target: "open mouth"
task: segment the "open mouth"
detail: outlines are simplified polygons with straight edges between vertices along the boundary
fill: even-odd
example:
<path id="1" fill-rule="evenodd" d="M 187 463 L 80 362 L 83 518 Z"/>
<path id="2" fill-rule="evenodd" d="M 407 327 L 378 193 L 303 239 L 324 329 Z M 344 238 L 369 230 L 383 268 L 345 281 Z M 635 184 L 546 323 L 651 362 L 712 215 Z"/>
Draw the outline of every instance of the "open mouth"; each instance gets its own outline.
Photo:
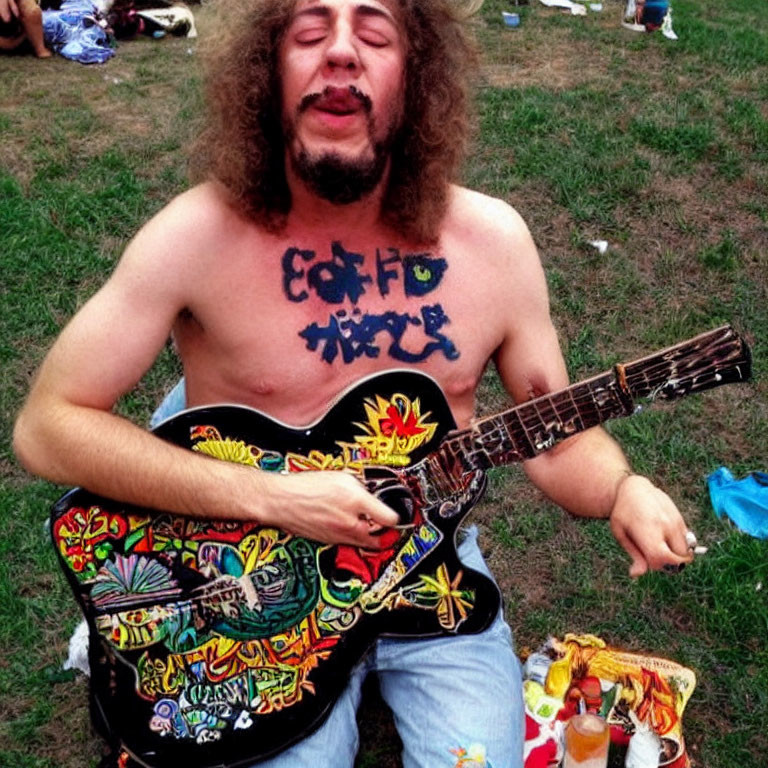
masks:
<path id="1" fill-rule="evenodd" d="M 300 111 L 312 108 L 330 115 L 341 117 L 351 116 L 363 112 L 367 113 L 370 109 L 370 99 L 353 86 L 343 88 L 328 86 L 322 92 L 306 96 L 301 102 Z"/>
<path id="2" fill-rule="evenodd" d="M 347 116 L 355 114 L 358 111 L 353 109 L 348 109 L 336 107 L 331 107 L 320 105 L 316 105 L 315 108 L 325 113 L 337 116 Z"/>

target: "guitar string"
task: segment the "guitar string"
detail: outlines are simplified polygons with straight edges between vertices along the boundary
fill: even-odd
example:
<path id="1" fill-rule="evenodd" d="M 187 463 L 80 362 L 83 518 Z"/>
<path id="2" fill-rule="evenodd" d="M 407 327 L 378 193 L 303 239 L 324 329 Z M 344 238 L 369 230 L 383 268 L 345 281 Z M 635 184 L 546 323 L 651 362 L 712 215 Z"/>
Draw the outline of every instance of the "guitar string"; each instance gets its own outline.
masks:
<path id="1" fill-rule="evenodd" d="M 547 422 L 546 418 L 553 416 L 561 423 L 568 422 L 564 415 L 572 413 L 572 418 L 579 417 L 583 429 L 626 414 L 623 410 L 617 412 L 614 407 L 622 402 L 616 388 L 616 375 L 612 370 L 595 376 L 593 380 L 575 384 L 565 389 L 520 404 L 506 411 L 479 420 L 476 424 L 494 424 L 493 428 L 480 435 L 487 436 L 505 429 L 512 442 L 522 436 L 531 447 L 532 454 L 520 450 L 519 445 L 509 446 L 523 458 L 543 452 L 529 434 L 537 427 L 543 427 L 551 432 L 553 424 Z M 644 365 L 634 372 L 625 370 L 629 390 L 643 385 L 652 392 L 664 386 L 669 380 L 669 376 L 659 377 L 660 372 L 670 373 L 673 369 L 681 367 L 681 360 L 665 357 L 651 358 L 655 361 L 653 365 Z M 703 366 L 700 359 L 692 362 L 696 367 L 695 372 L 687 371 L 676 377 L 678 388 L 684 392 L 686 385 L 695 384 L 697 378 L 736 371 L 747 362 L 740 345 L 730 350 L 742 356 L 738 362 L 719 359 L 706 359 Z M 489 450 L 482 446 L 474 451 L 461 445 L 462 441 L 470 440 L 473 445 L 477 444 L 477 427 L 452 433 L 435 452 L 440 452 L 442 447 L 459 448 L 459 453 L 464 455 Z M 592 405 L 598 420 L 593 423 L 585 422 L 584 405 Z M 595 396 L 600 392 L 609 392 L 612 396 L 605 404 L 600 405 Z M 514 414 L 520 423 L 519 427 L 508 421 Z M 650 395 L 634 395 L 640 400 Z"/>
<path id="2" fill-rule="evenodd" d="M 552 416 L 559 417 L 562 422 L 569 415 L 578 416 L 583 420 L 588 417 L 585 406 L 591 406 L 599 420 L 594 424 L 622 415 L 625 411 L 616 411 L 616 405 L 621 403 L 618 393 L 609 387 L 602 387 L 598 390 L 593 390 L 580 394 L 576 386 L 572 390 L 566 390 L 523 403 L 507 411 L 478 420 L 477 425 L 500 423 L 516 432 L 524 429 L 526 433 L 539 426 L 550 427 L 546 419 Z M 476 438 L 478 430 L 470 428 L 452 433 L 450 437 L 446 437 L 446 442 L 458 442 L 464 437 Z M 596 394 L 601 391 L 611 393 L 612 397 L 602 404 L 596 399 Z M 508 421 L 514 415 L 520 422 L 520 429 Z M 500 428 L 496 426 L 485 434 Z"/>
<path id="3" fill-rule="evenodd" d="M 237 577 L 231 576 L 235 583 L 212 590 L 201 595 L 186 598 L 187 602 L 195 603 L 199 602 L 202 603 L 207 599 L 225 594 L 232 591 L 240 591 L 244 594 L 246 589 L 238 585 L 239 578 L 247 577 L 250 578 L 250 574 L 255 574 L 256 568 L 242 577 Z M 147 599 L 151 599 L 153 593 L 138 593 L 134 592 L 128 594 L 138 595 L 143 594 L 147 595 Z M 137 610 L 138 608 L 125 607 L 120 609 L 121 611 Z M 223 575 L 215 578 L 213 583 L 218 580 L 226 577 L 229 575 Z M 207 585 L 201 585 L 193 590 L 205 589 Z M 166 587 L 166 589 L 183 589 L 177 585 L 176 587 Z M 142 557 L 133 553 L 127 557 Z M 97 605 L 96 599 L 93 604 Z"/>
<path id="4" fill-rule="evenodd" d="M 596 377 L 594 383 L 583 382 L 575 384 L 565 389 L 543 395 L 533 400 L 527 401 L 501 413 L 481 419 L 476 423 L 487 423 L 515 412 L 519 415 L 529 415 L 537 405 L 544 405 L 556 410 L 564 404 L 557 402 L 557 398 L 568 397 L 566 408 L 581 408 L 586 403 L 601 407 L 595 398 L 597 392 L 616 390 L 611 385 L 616 383 L 615 374 L 610 371 Z M 668 362 L 662 361 L 648 372 L 646 370 L 634 373 L 627 373 L 626 379 L 630 389 L 644 383 L 652 391 L 663 387 L 668 380 L 663 378 L 656 383 L 650 380 L 651 376 L 661 370 L 668 370 L 673 366 Z M 695 384 L 695 380 L 707 374 L 716 374 L 735 370 L 744 362 L 723 368 L 720 363 L 714 362 L 706 367 L 700 367 L 694 375 L 687 373 L 675 378 L 683 391 L 687 383 Z M 608 386 L 593 386 L 603 378 Z M 464 432 L 471 433 L 473 430 L 463 430 L 453 435 L 458 436 Z M 637 395 L 639 400 L 648 396 Z M 578 395 L 573 398 L 573 392 Z"/>
<path id="5" fill-rule="evenodd" d="M 202 595 L 193 596 L 166 604 L 162 603 L 156 603 L 146 607 L 147 610 L 154 608 L 165 608 L 167 606 L 204 604 L 206 600 L 217 597 L 221 595 L 225 595 L 229 592 L 240 592 L 241 596 L 246 591 L 236 583 L 232 585 L 215 589 Z M 109 612 L 108 607 L 98 604 L 96 600 L 93 600 L 94 606 L 103 611 L 100 615 L 115 616 L 115 612 Z M 141 606 L 132 606 L 120 606 L 117 610 L 117 614 L 134 610 L 141 610 Z M 146 599 L 151 599 L 153 593 L 128 593 L 134 595 L 146 595 Z M 181 591 L 181 587 L 175 587 Z M 248 603 L 241 600 L 240 603 Z M 137 598 L 136 602 L 141 602 Z"/>

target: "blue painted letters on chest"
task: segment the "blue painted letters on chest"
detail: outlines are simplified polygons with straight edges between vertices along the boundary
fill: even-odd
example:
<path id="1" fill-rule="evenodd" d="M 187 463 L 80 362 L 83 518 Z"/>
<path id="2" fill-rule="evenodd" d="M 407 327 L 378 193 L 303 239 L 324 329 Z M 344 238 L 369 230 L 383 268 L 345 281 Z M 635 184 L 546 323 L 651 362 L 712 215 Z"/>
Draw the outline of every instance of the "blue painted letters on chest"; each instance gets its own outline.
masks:
<path id="1" fill-rule="evenodd" d="M 358 266 L 362 264 L 364 259 L 362 255 L 345 250 L 339 241 L 333 241 L 332 246 L 332 260 L 315 262 L 306 273 L 306 282 L 326 303 L 341 304 L 347 298 L 356 304 L 360 297 L 365 291 L 364 284 L 372 282 L 372 277 L 359 273 Z M 291 301 L 300 302 L 308 298 L 306 288 L 295 294 L 291 284 L 305 277 L 305 270 L 295 266 L 297 256 L 306 262 L 314 261 L 315 252 L 290 247 L 283 256 L 283 284 L 286 294 Z"/>
<path id="2" fill-rule="evenodd" d="M 311 351 L 320 351 L 323 360 L 331 364 L 340 355 L 343 363 L 350 363 L 361 357 L 377 358 L 382 350 L 392 358 L 407 363 L 421 362 L 437 351 L 450 360 L 458 359 L 459 353 L 452 341 L 439 331 L 450 321 L 440 304 L 422 306 L 418 314 L 389 311 L 377 314 L 362 313 L 355 305 L 351 313 L 341 309 L 331 316 L 327 325 L 311 324 L 299 333 Z M 340 241 L 332 241 L 330 259 L 320 260 L 315 252 L 294 247 L 287 249 L 282 258 L 283 288 L 286 297 L 293 302 L 304 302 L 313 293 L 326 303 L 338 305 L 347 302 L 356 305 L 368 286 L 374 291 L 374 277 L 363 269 L 365 256 L 345 249 Z M 397 248 L 375 249 L 375 286 L 381 297 L 389 296 L 393 285 L 401 281 L 405 297 L 422 297 L 434 290 L 440 283 L 448 266 L 445 259 L 426 253 L 401 254 Z M 425 339 L 420 349 L 405 348 L 404 335 L 409 328 L 420 328 Z M 413 345 L 413 333 L 409 339 Z"/>
<path id="3" fill-rule="evenodd" d="M 342 310 L 330 316 L 328 325 L 324 326 L 313 323 L 298 334 L 307 341 L 307 348 L 313 351 L 320 349 L 322 358 L 325 362 L 332 363 L 340 353 L 344 363 L 350 363 L 360 357 L 377 358 L 382 348 L 391 358 L 408 363 L 420 362 L 439 350 L 450 360 L 458 359 L 459 353 L 452 341 L 438 331 L 450 321 L 439 304 L 421 307 L 420 316 L 413 316 L 407 313 L 386 312 L 381 314 L 364 314 L 355 309 L 350 317 Z M 409 326 L 422 327 L 424 335 L 429 339 L 420 350 L 410 351 L 403 346 L 403 337 Z M 378 339 L 383 334 L 389 342 Z"/>

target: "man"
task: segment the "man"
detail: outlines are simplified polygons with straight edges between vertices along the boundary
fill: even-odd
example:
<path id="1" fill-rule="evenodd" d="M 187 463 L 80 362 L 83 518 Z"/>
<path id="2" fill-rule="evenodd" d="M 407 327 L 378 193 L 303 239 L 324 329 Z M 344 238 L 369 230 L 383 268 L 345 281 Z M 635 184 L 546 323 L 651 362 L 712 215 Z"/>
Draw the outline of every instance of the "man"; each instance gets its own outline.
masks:
<path id="1" fill-rule="evenodd" d="M 43 35 L 42 12 L 35 0 L 0 0 L 0 51 L 14 50 L 20 46 L 25 40 L 29 40 L 35 54 L 39 58 L 48 58 L 52 55 L 45 45 Z"/>
<path id="2" fill-rule="evenodd" d="M 238 16 L 235 2 L 226 15 L 230 32 L 212 55 L 207 87 L 212 120 L 196 151 L 209 180 L 177 198 L 137 234 L 109 282 L 76 314 L 45 360 L 17 424 L 14 446 L 28 469 L 58 482 L 82 485 L 99 494 L 184 514 L 252 520 L 324 542 L 376 547 L 379 528 L 395 525 L 398 517 L 346 473 L 271 474 L 205 458 L 165 443 L 109 412 L 118 398 L 134 386 L 172 332 L 184 364 L 187 405 L 239 401 L 292 425 L 307 425 L 321 416 L 342 389 L 372 372 L 412 365 L 440 382 L 459 426 L 470 424 L 476 388 L 487 361 L 493 359 L 510 394 L 518 401 L 567 385 L 566 371 L 549 314 L 545 278 L 530 235 L 517 213 L 504 203 L 448 183 L 458 167 L 467 133 L 468 87 L 464 72 L 473 54 L 455 10 L 447 0 L 251 0 Z M 263 766 L 352 766 L 357 740 L 354 718 L 362 675 L 375 668 L 403 739 L 405 768 L 451 766 L 451 747 L 480 743 L 494 768 L 522 766 L 522 723 L 519 669 L 501 616 L 481 635 L 414 641 L 381 640 L 353 674 L 352 683 L 322 728 Z M 525 465 L 526 473 L 549 497 L 577 515 L 610 518 L 611 529 L 632 558 L 631 575 L 689 561 L 685 524 L 672 501 L 648 480 L 632 474 L 620 449 L 602 430 L 584 432 Z M 485 568 L 471 534 L 459 550 L 466 563 Z M 423 264 L 434 267 L 426 281 Z"/>

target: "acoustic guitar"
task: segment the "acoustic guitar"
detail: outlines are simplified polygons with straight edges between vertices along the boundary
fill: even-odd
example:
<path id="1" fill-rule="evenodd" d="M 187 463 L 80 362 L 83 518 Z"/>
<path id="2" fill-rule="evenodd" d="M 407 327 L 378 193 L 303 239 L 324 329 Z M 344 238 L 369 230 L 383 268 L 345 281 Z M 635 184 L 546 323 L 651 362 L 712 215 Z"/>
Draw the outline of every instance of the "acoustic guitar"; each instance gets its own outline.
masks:
<path id="1" fill-rule="evenodd" d="M 191 518 L 131 506 L 74 488 L 53 507 L 51 532 L 60 562 L 89 625 L 92 703 L 95 720 L 106 737 L 146 767 L 208 768 L 250 766 L 308 735 L 321 724 L 346 684 L 347 674 L 380 635 L 428 636 L 480 632 L 490 624 L 500 607 L 500 594 L 491 580 L 462 564 L 455 551 L 458 527 L 483 493 L 488 468 L 532 458 L 577 432 L 636 411 L 636 399 L 670 400 L 750 377 L 748 345 L 727 325 L 559 391 L 531 400 L 458 431 L 441 389 L 431 377 L 412 371 L 391 371 L 368 377 L 345 392 L 318 422 L 300 428 L 286 425 L 250 408 L 230 405 L 189 409 L 156 427 L 155 435 L 207 456 L 275 472 L 351 471 L 398 514 L 401 524 L 387 532 L 384 551 L 326 545 L 258 524 Z"/>

